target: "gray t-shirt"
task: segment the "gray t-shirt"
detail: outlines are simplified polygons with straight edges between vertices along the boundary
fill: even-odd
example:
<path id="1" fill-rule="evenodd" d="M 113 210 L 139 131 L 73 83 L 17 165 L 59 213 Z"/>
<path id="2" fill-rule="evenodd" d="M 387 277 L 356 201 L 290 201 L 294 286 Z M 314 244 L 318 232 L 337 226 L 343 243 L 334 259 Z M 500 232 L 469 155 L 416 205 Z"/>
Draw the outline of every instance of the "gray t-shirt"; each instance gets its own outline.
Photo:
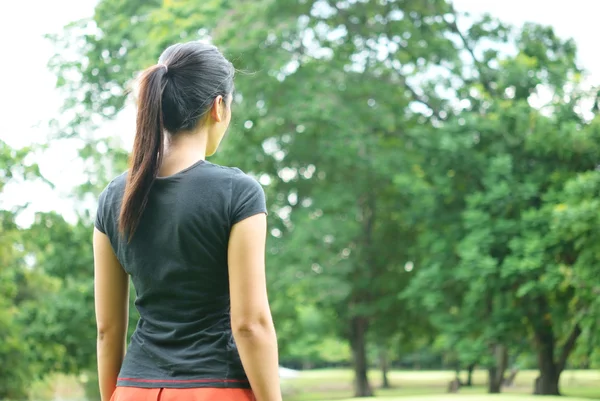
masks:
<path id="1" fill-rule="evenodd" d="M 126 182 L 126 173 L 114 179 L 100 195 L 95 226 L 107 235 L 122 266 L 131 278 L 137 294 L 135 304 L 141 316 L 131 341 L 117 381 L 119 386 L 180 388 L 211 387 L 250 388 L 231 332 L 227 253 L 230 230 L 235 223 L 254 215 L 267 212 L 264 191 L 257 181 L 236 168 L 222 167 L 206 161 L 201 161 L 174 175 L 157 179 L 151 191 L 147 205 L 131 242 L 127 243 L 118 233 L 118 218 Z"/>

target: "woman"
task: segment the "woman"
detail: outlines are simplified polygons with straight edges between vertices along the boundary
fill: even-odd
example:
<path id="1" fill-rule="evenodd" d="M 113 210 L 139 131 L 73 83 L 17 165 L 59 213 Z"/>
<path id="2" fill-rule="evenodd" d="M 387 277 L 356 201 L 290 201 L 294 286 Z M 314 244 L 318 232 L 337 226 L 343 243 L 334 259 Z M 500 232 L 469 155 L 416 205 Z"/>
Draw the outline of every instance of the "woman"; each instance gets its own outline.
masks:
<path id="1" fill-rule="evenodd" d="M 281 401 L 276 337 L 267 297 L 265 274 L 266 207 L 263 188 L 253 179 L 237 169 L 215 165 L 203 159 L 215 153 L 229 125 L 231 114 L 234 68 L 213 45 L 192 42 L 170 46 L 161 56 L 158 64 L 147 69 L 141 76 L 135 140 L 129 171 L 113 180 L 100 196 L 93 239 L 95 266 L 95 302 L 98 331 L 97 352 L 101 396 L 103 401 L 160 400 L 228 401 L 235 400 Z M 129 276 L 134 284 L 140 319 L 125 354 L 128 314 Z"/>

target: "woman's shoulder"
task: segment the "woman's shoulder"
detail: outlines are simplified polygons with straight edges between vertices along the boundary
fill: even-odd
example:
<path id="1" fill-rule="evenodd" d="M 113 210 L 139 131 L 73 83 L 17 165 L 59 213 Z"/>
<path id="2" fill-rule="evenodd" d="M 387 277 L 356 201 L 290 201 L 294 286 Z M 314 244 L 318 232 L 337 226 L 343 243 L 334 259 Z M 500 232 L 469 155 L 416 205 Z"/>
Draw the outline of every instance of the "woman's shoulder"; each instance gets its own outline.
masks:
<path id="1" fill-rule="evenodd" d="M 95 222 L 95 226 L 103 233 L 108 234 L 114 231 L 110 222 L 115 219 L 116 211 L 119 206 L 123 195 L 126 182 L 126 173 L 123 173 L 111 180 L 100 194 L 98 200 L 98 204 Z"/>
<path id="2" fill-rule="evenodd" d="M 107 193 L 122 192 L 124 189 L 126 185 L 127 181 L 127 170 L 119 175 L 113 178 L 106 186 L 103 191 L 103 193 Z"/>
<path id="3" fill-rule="evenodd" d="M 213 163 L 207 162 L 207 164 L 216 169 L 230 176 L 234 183 L 251 185 L 254 183 L 258 183 L 256 179 L 239 168 L 238 167 L 221 165 Z"/>
<path id="4" fill-rule="evenodd" d="M 101 192 L 98 198 L 98 206 L 102 208 L 119 203 L 123 196 L 125 190 L 127 179 L 127 172 L 124 172 L 111 180 L 105 187 Z"/>

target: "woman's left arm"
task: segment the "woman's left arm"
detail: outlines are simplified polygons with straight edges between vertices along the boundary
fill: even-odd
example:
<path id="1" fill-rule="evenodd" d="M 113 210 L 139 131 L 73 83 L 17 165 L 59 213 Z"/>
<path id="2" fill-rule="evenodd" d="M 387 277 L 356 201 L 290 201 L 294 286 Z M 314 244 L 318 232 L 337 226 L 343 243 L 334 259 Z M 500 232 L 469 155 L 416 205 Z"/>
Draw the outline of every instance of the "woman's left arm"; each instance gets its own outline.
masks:
<path id="1" fill-rule="evenodd" d="M 97 354 L 100 391 L 102 401 L 109 401 L 116 387 L 117 379 L 126 351 L 126 338 L 128 322 L 129 279 L 127 274 L 122 267 L 114 252 L 107 236 L 97 229 L 94 229 L 93 239 L 94 257 L 94 272 L 95 308 L 97 327 Z"/>

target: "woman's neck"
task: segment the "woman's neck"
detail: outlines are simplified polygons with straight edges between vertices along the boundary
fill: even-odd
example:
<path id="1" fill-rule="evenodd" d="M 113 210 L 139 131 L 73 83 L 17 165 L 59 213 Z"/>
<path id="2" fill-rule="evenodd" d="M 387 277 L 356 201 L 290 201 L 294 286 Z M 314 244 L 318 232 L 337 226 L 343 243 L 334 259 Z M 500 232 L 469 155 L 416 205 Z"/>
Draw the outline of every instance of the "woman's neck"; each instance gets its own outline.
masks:
<path id="1" fill-rule="evenodd" d="M 173 175 L 191 166 L 201 160 L 205 159 L 207 143 L 207 134 L 198 132 L 193 134 L 183 133 L 179 133 L 174 136 L 167 135 L 167 140 L 164 146 L 164 154 L 158 175 L 162 177 Z"/>

